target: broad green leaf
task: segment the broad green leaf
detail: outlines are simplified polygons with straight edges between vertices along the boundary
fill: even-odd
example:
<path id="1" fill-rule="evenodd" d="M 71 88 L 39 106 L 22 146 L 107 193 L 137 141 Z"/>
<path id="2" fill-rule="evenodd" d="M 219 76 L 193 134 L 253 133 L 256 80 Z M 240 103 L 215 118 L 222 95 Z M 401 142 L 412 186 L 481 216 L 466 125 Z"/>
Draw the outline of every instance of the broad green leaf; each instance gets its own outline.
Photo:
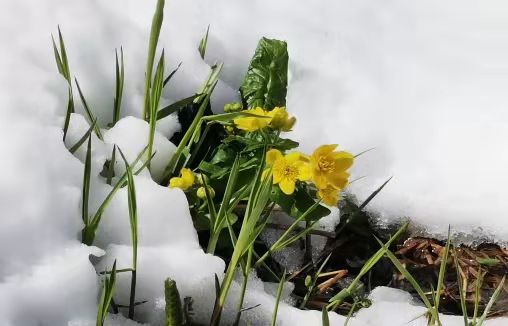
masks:
<path id="1" fill-rule="evenodd" d="M 240 88 L 240 91 L 244 102 L 248 108 L 261 107 L 268 109 L 272 109 L 277 106 L 286 106 L 288 61 L 287 42 L 272 39 L 262 38 L 259 42 L 256 50 L 249 67 L 246 76 Z"/>

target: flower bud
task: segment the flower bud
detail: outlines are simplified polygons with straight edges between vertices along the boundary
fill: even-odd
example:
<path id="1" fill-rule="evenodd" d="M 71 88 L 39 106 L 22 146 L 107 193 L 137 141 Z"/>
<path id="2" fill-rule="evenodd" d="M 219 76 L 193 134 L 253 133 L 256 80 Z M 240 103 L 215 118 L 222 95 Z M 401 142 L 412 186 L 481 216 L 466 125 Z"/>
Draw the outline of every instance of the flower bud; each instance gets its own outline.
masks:
<path id="1" fill-rule="evenodd" d="M 199 187 L 197 191 L 197 196 L 202 199 L 206 199 L 206 192 L 205 187 Z M 214 198 L 215 196 L 215 192 L 213 188 L 208 186 L 208 192 L 211 198 Z"/>

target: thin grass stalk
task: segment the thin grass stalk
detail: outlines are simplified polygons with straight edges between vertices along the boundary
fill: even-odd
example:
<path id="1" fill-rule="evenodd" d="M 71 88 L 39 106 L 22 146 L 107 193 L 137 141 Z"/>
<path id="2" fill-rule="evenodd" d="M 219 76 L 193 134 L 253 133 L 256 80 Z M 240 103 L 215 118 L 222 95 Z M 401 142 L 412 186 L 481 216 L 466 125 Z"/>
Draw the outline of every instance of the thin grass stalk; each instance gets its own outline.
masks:
<path id="1" fill-rule="evenodd" d="M 116 160 L 116 143 L 113 148 L 110 163 L 108 169 L 107 184 L 110 185 L 112 184 L 112 180 L 114 173 L 114 167 Z"/>
<path id="2" fill-rule="evenodd" d="M 348 325 L 351 318 L 353 314 L 358 303 L 358 302 L 359 301 L 355 300 L 350 310 L 349 311 L 345 321 L 344 326 L 346 326 Z"/>
<path id="3" fill-rule="evenodd" d="M 285 282 L 285 278 L 286 272 L 285 270 L 280 281 L 277 289 L 275 305 L 272 317 L 271 326 L 276 326 L 277 316 L 279 304 L 283 290 Z"/>
<path id="4" fill-rule="evenodd" d="M 117 191 L 125 185 L 127 181 L 127 171 L 126 171 L 108 194 L 91 219 L 88 225 L 85 225 L 83 232 L 82 242 L 88 245 L 92 245 L 94 240 L 96 231 L 102 218 L 104 212 L 113 198 Z M 133 162 L 133 163 L 130 165 L 134 167 L 144 155 L 147 148 L 143 149 L 143 150 Z M 141 168 L 137 170 L 135 174 L 137 174 L 146 166 L 146 162 Z"/>
<path id="5" fill-rule="evenodd" d="M 234 277 L 235 272 L 239 262 L 245 252 L 248 248 L 247 246 L 251 241 L 251 234 L 268 201 L 272 182 L 271 178 L 262 179 L 261 176 L 264 169 L 264 164 L 261 164 L 254 179 L 246 210 L 238 238 L 229 264 L 226 271 L 224 279 L 221 285 L 220 294 L 212 314 L 211 325 L 219 325 L 222 311 L 225 302 Z M 263 152 L 260 162 L 264 162 L 265 153 Z"/>
<path id="6" fill-rule="evenodd" d="M 457 281 L 459 290 L 460 302 L 461 309 L 464 321 L 464 326 L 469 326 L 468 315 L 466 301 L 466 295 L 467 295 L 464 290 L 462 275 L 461 274 L 459 262 L 457 258 L 457 253 L 455 249 L 454 251 L 454 262 L 456 269 L 457 277 Z"/>
<path id="7" fill-rule="evenodd" d="M 505 283 L 506 275 L 504 275 L 500 283 L 497 287 L 486 306 L 482 315 L 478 321 L 477 326 L 482 326 L 485 321 L 487 318 L 488 314 L 492 308 L 492 307 L 497 300 L 500 295 Z"/>
<path id="8" fill-rule="evenodd" d="M 58 25 L 58 32 L 60 52 L 58 48 L 52 35 L 52 41 L 55 59 L 59 73 L 67 80 L 68 86 L 68 97 L 67 110 L 65 116 L 63 131 L 63 141 L 65 141 L 70 121 L 71 114 L 75 111 L 74 106 L 72 86 L 71 75 L 67 55 L 63 38 L 61 31 Z"/>
<path id="9" fill-rule="evenodd" d="M 437 316 L 436 318 L 437 311 L 427 297 L 425 293 L 421 287 L 411 274 L 388 248 L 388 246 L 383 244 L 380 240 L 376 238 L 378 242 L 381 245 L 385 252 L 386 257 L 389 258 L 398 271 L 404 276 L 417 292 L 426 307 L 434 320 L 438 320 Z"/>
<path id="10" fill-rule="evenodd" d="M 216 84 L 215 82 L 211 90 L 206 96 L 201 104 L 191 125 L 182 138 L 174 153 L 169 162 L 165 170 L 164 177 L 163 179 L 167 179 L 174 174 L 177 166 L 186 147 L 190 146 L 191 142 L 191 137 L 194 133 L 199 124 L 210 99 L 211 93 Z"/>
<path id="11" fill-rule="evenodd" d="M 88 139 L 86 156 L 85 160 L 83 177 L 82 194 L 82 218 L 85 228 L 89 223 L 89 196 L 90 186 L 91 164 L 91 136 L 89 136 Z"/>
<path id="12" fill-rule="evenodd" d="M 113 120 L 112 124 L 113 126 L 118 122 L 120 118 L 122 98 L 123 94 L 124 82 L 124 60 L 123 49 L 124 48 L 120 47 L 120 62 L 119 62 L 117 50 L 115 48 L 115 70 L 116 82 L 114 103 Z"/>
<path id="13" fill-rule="evenodd" d="M 79 84 L 77 78 L 75 78 L 75 83 L 77 87 L 79 96 L 82 102 L 85 112 L 90 124 L 93 124 L 93 123 L 96 119 L 95 115 L 93 113 L 87 103 Z M 100 129 L 97 124 L 94 124 L 94 132 L 100 140 L 104 140 L 101 132 Z"/>
<path id="14" fill-rule="evenodd" d="M 312 281 L 300 305 L 300 309 L 304 309 L 310 296 L 311 296 L 318 278 L 321 272 L 326 265 L 328 261 L 331 256 L 331 254 L 329 254 L 320 266 L 312 279 Z"/>
<path id="15" fill-rule="evenodd" d="M 257 267 L 273 253 L 280 250 L 284 248 L 287 243 L 287 239 L 292 232 L 296 229 L 301 221 L 305 220 L 312 211 L 319 206 L 320 202 L 321 201 L 317 201 L 310 207 L 299 217 L 294 221 L 291 225 L 279 238 L 269 249 L 267 252 L 260 257 L 255 264 L 255 267 Z"/>
<path id="16" fill-rule="evenodd" d="M 148 53 L 146 65 L 145 70 L 145 84 L 144 99 L 143 118 L 147 121 L 149 121 L 150 105 L 149 97 L 150 93 L 153 67 L 157 45 L 163 20 L 163 16 L 165 1 L 163 0 L 158 0 L 157 3 L 155 12 L 152 20 L 149 43 L 148 48 Z"/>
<path id="17" fill-rule="evenodd" d="M 109 278 L 107 275 L 104 280 L 103 288 L 99 302 L 96 321 L 96 326 L 103 326 L 106 317 L 108 312 L 109 307 L 113 302 L 113 298 L 116 282 L 116 261 L 115 259 Z"/>
<path id="18" fill-rule="evenodd" d="M 483 278 L 485 274 L 482 269 L 480 269 L 477 276 L 475 288 L 475 294 L 474 299 L 475 297 L 475 302 L 472 322 L 473 326 L 477 326 L 477 319 L 479 307 L 479 303 L 481 299 L 481 289 L 483 282 Z"/>
<path id="19" fill-rule="evenodd" d="M 164 74 L 165 65 L 164 50 L 163 50 L 156 68 L 156 72 L 154 78 L 150 96 L 149 101 L 150 108 L 149 123 L 148 151 L 148 158 L 152 155 L 154 139 L 157 121 L 157 112 L 160 100 L 162 94 Z"/>
<path id="20" fill-rule="evenodd" d="M 218 213 L 216 214 L 217 218 L 214 220 L 211 219 L 212 224 L 210 229 L 211 233 L 210 238 L 207 249 L 207 253 L 213 254 L 221 231 L 225 222 L 229 215 L 231 210 L 230 207 L 230 203 L 236 183 L 237 178 L 239 170 L 239 156 L 237 156 L 232 166 L 230 175 L 229 176 L 223 198 Z M 210 211 L 211 217 L 213 213 Z M 205 191 L 207 188 L 205 185 Z M 232 205 L 231 206 L 234 209 Z"/>
<path id="21" fill-rule="evenodd" d="M 137 260 L 138 233 L 137 212 L 137 205 L 135 184 L 133 175 L 132 170 L 123 153 L 119 147 L 120 155 L 124 161 L 127 175 L 128 198 L 129 218 L 131 233 L 132 245 L 132 272 L 130 294 L 128 318 L 133 319 L 134 317 L 135 302 L 136 282 Z"/>
<path id="22" fill-rule="evenodd" d="M 436 310 L 435 317 L 436 318 L 435 322 L 440 325 L 441 323 L 439 319 L 439 308 L 441 293 L 444 286 L 444 279 L 446 272 L 447 265 L 450 247 L 451 242 L 450 239 L 450 227 L 449 225 L 447 240 L 445 248 L 442 259 L 440 264 L 440 268 L 438 276 L 438 282 L 436 290 L 436 295 L 434 299 L 434 309 Z"/>
<path id="23" fill-rule="evenodd" d="M 323 307 L 322 312 L 322 326 L 330 326 L 329 318 L 328 313 L 328 311 L 326 307 Z"/>
<path id="24" fill-rule="evenodd" d="M 89 137 L 96 124 L 96 120 L 94 120 L 94 121 L 89 128 L 85 133 L 69 150 L 70 153 L 74 154 Z"/>
<path id="25" fill-rule="evenodd" d="M 245 266 L 243 273 L 243 279 L 240 298 L 237 307 L 237 311 L 234 325 L 239 325 L 244 302 L 247 285 L 252 263 L 253 252 L 253 248 L 251 247 L 250 246 L 247 256 Z"/>
<path id="26" fill-rule="evenodd" d="M 385 254 L 387 249 L 391 244 L 394 241 L 406 230 L 409 223 L 407 222 L 402 225 L 396 233 L 387 241 L 385 245 L 376 252 L 364 265 L 354 280 L 350 284 L 347 288 L 342 290 L 328 301 L 331 303 L 327 306 L 327 310 L 337 306 L 346 298 L 350 296 L 357 287 L 360 280 Z"/>

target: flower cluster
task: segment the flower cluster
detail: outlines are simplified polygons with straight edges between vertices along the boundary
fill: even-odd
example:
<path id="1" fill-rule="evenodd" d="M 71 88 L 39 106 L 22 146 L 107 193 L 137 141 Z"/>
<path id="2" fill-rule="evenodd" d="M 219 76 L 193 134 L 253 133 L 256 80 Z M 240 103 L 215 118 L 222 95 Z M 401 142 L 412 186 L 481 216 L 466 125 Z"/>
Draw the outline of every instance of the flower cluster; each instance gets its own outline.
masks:
<path id="1" fill-rule="evenodd" d="M 178 188 L 184 191 L 188 191 L 195 185 L 197 179 L 197 184 L 201 185 L 196 191 L 197 198 L 206 199 L 206 191 L 204 185 L 203 178 L 206 176 L 199 174 L 196 176 L 190 169 L 186 168 L 182 168 L 180 172 L 180 176 L 171 178 L 169 184 L 169 188 Z M 209 195 L 213 198 L 215 196 L 215 192 L 212 187 L 208 186 L 208 191 Z"/>
<path id="2" fill-rule="evenodd" d="M 234 119 L 233 122 L 238 129 L 249 132 L 253 132 L 264 128 L 269 127 L 275 130 L 286 131 L 290 131 L 296 122 L 296 117 L 289 117 L 285 107 L 275 107 L 273 110 L 269 111 L 259 107 L 256 108 L 240 111 L 249 115 Z"/>
<path id="3" fill-rule="evenodd" d="M 354 159 L 353 155 L 344 151 L 336 151 L 337 145 L 322 145 L 315 150 L 311 157 L 299 152 L 294 152 L 284 155 L 278 150 L 272 149 L 267 152 L 266 159 L 267 166 L 270 168 L 273 176 L 273 184 L 278 184 L 282 192 L 289 195 L 293 193 L 297 182 L 300 181 L 312 181 L 316 187 L 318 196 L 326 205 L 332 206 L 337 204 L 340 191 L 347 186 L 349 177 L 348 169 L 352 166 Z"/>

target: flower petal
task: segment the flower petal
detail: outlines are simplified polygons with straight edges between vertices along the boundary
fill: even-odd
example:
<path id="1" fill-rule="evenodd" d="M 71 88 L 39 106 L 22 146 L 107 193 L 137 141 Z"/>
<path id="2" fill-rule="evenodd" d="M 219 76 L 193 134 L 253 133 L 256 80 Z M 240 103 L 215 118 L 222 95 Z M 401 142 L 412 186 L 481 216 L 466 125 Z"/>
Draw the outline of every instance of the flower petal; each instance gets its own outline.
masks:
<path id="1" fill-rule="evenodd" d="M 279 150 L 275 149 L 270 149 L 266 154 L 266 163 L 269 165 L 273 165 L 277 160 L 282 158 L 283 156 L 281 152 Z"/>
<path id="2" fill-rule="evenodd" d="M 306 181 L 311 179 L 312 177 L 312 170 L 310 165 L 302 162 L 300 162 L 299 165 L 299 172 L 298 179 L 301 181 Z"/>
<path id="3" fill-rule="evenodd" d="M 336 188 L 341 189 L 345 188 L 347 186 L 349 177 L 351 175 L 347 172 L 343 171 L 327 175 L 327 178 L 331 185 Z"/>
<path id="4" fill-rule="evenodd" d="M 335 162 L 335 169 L 338 170 L 346 170 L 350 168 L 353 164 L 354 160 L 354 156 L 350 153 L 343 151 L 341 151 L 334 154 Z"/>
<path id="5" fill-rule="evenodd" d="M 282 191 L 284 193 L 288 195 L 292 194 L 294 192 L 295 188 L 295 182 L 296 181 L 285 178 L 283 178 L 279 183 L 280 188 Z"/>

